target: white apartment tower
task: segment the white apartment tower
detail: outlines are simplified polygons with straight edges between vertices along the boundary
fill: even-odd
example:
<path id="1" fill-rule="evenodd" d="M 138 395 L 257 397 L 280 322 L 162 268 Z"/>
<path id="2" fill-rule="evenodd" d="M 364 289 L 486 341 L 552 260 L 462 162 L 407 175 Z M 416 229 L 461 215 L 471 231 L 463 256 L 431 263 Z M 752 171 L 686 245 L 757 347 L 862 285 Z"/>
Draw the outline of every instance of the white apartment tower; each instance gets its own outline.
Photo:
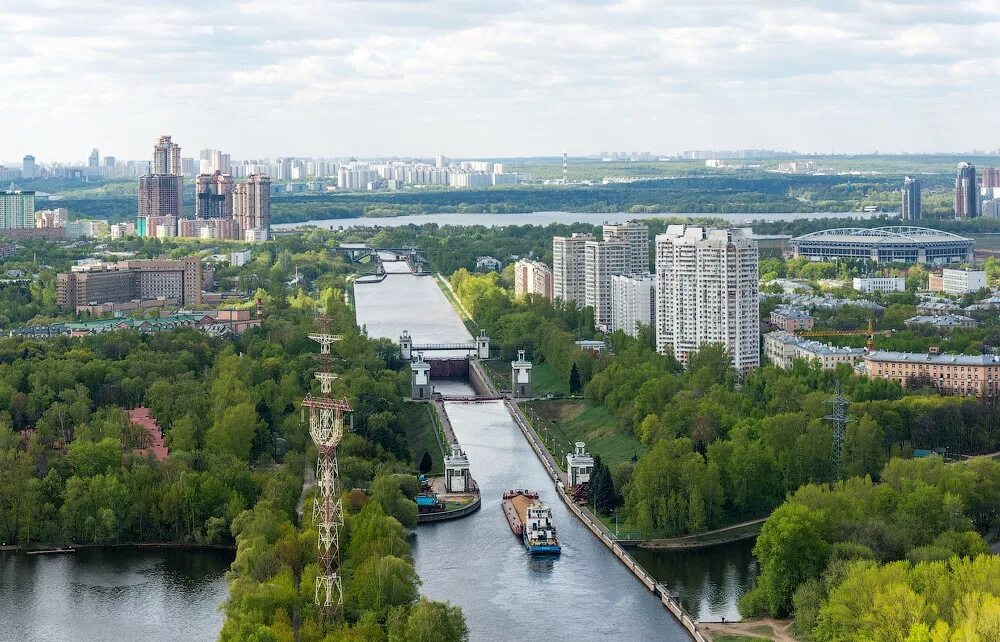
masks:
<path id="1" fill-rule="evenodd" d="M 639 222 L 631 221 L 623 224 L 604 224 L 602 229 L 603 239 L 607 241 L 615 240 L 624 242 L 628 245 L 627 274 L 643 274 L 649 272 L 649 233 L 648 226 Z"/>
<path id="2" fill-rule="evenodd" d="M 687 365 L 689 357 L 703 345 L 714 343 L 724 345 L 733 359 L 733 366 L 742 373 L 760 365 L 759 290 L 759 259 L 758 248 L 748 229 L 709 229 L 693 226 L 669 225 L 666 233 L 656 236 L 656 268 L 657 284 L 656 335 L 658 351 L 665 354 L 671 351 L 682 364 Z"/>
<path id="3" fill-rule="evenodd" d="M 611 330 L 616 331 L 620 330 L 633 337 L 638 336 L 638 328 L 640 324 L 646 326 L 655 327 L 656 302 L 656 277 L 652 274 L 615 275 L 611 277 L 611 297 L 612 301 L 611 324 Z"/>
<path id="4" fill-rule="evenodd" d="M 611 276 L 625 274 L 628 270 L 629 245 L 625 242 L 616 240 L 606 241 L 589 240 L 584 244 L 585 260 L 585 293 L 584 306 L 593 308 L 595 325 L 604 330 L 610 328 L 612 319 L 611 292 Z"/>
<path id="5" fill-rule="evenodd" d="M 592 235 L 579 233 L 575 233 L 568 237 L 559 236 L 553 237 L 553 286 L 555 298 L 578 303 L 581 307 L 585 305 L 586 290 L 585 269 L 585 254 L 584 249 L 587 242 L 595 240 Z"/>

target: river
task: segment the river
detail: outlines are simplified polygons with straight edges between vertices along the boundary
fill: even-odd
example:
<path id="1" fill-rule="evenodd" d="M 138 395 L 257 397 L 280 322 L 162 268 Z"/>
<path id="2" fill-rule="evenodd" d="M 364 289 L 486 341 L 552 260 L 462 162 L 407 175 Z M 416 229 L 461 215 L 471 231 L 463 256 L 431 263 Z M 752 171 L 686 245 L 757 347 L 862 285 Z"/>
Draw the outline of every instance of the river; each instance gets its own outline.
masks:
<path id="1" fill-rule="evenodd" d="M 462 607 L 474 641 L 521 639 L 566 640 L 576 639 L 689 640 L 686 632 L 660 603 L 559 501 L 548 476 L 501 402 L 469 404 L 448 402 L 446 408 L 458 438 L 470 459 L 473 474 L 482 491 L 482 510 L 458 521 L 418 527 L 413 543 L 413 553 L 423 592 L 432 598 L 448 600 Z M 378 284 L 358 284 L 355 288 L 358 321 L 371 335 L 396 339 L 407 329 L 416 342 L 468 340 L 468 332 L 432 278 L 395 273 Z M 643 565 L 659 580 L 681 594 L 683 604 L 696 619 L 737 619 L 736 600 L 753 576 L 753 563 L 746 543 L 692 553 L 641 552 Z M 537 490 L 552 509 L 564 552 L 558 559 L 531 559 L 510 531 L 500 508 L 502 491 L 519 486 Z M 468 383 L 441 381 L 434 383 L 441 392 L 472 394 Z"/>
<path id="2" fill-rule="evenodd" d="M 72 554 L 28 556 L 22 553 L 0 553 L 0 640 L 24 642 L 50 642 L 54 640 L 71 640 L 75 642 L 115 642 L 123 640 L 141 640 L 145 642 L 175 642 L 216 639 L 224 618 L 220 608 L 227 595 L 226 572 L 233 559 L 233 552 L 226 550 L 116 548 L 83 548 Z"/>
<path id="3" fill-rule="evenodd" d="M 677 213 L 641 214 L 617 213 L 591 213 L 555 211 L 545 212 L 498 214 L 448 213 L 391 217 L 362 217 L 335 219 L 322 219 L 291 223 L 272 224 L 271 229 L 276 230 L 308 226 L 330 229 L 354 227 L 396 227 L 406 225 L 422 225 L 430 223 L 441 225 L 483 226 L 536 225 L 584 223 L 597 224 L 627 220 L 633 218 L 651 219 L 658 218 L 704 218 L 723 219 L 735 224 L 745 224 L 755 221 L 786 221 L 813 218 L 870 218 L 880 213 L 850 212 L 808 213 L 739 213 L 735 214 Z"/>

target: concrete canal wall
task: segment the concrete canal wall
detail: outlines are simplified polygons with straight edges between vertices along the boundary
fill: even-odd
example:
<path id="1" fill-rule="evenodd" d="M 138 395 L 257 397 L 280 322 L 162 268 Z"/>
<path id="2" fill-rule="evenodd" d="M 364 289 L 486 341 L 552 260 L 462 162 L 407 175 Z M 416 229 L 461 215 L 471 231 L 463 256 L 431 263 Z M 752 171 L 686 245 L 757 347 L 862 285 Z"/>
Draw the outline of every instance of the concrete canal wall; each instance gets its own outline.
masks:
<path id="1" fill-rule="evenodd" d="M 566 474 L 559 468 L 554 459 L 541 443 L 521 411 L 510 399 L 504 399 L 505 406 L 553 481 L 558 495 L 570 511 L 587 526 L 590 531 L 652 592 L 685 628 L 696 642 L 707 642 L 707 638 L 701 633 L 696 622 L 690 616 L 681 605 L 677 597 L 671 594 L 667 588 L 660 584 L 633 559 L 627 550 L 614 541 L 609 530 L 585 508 L 579 506 L 565 493 Z"/>
<path id="2" fill-rule="evenodd" d="M 471 514 L 478 510 L 481 506 L 481 497 L 477 495 L 476 499 L 472 503 L 457 509 L 450 510 L 437 513 L 427 513 L 418 515 L 418 524 L 434 523 L 452 520 L 461 518 Z"/>

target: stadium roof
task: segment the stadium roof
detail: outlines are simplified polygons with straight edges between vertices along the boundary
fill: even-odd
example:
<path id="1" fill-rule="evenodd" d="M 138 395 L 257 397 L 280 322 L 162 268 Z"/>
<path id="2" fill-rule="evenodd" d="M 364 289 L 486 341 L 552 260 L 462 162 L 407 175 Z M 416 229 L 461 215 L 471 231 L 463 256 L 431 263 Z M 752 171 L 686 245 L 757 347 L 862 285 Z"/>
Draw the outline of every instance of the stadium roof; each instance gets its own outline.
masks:
<path id="1" fill-rule="evenodd" d="M 970 241 L 972 240 L 950 232 L 921 227 L 905 226 L 886 226 L 888 227 L 864 228 L 836 228 L 809 233 L 792 239 L 792 242 L 808 240 L 822 240 L 867 242 L 904 243 L 938 241 Z"/>

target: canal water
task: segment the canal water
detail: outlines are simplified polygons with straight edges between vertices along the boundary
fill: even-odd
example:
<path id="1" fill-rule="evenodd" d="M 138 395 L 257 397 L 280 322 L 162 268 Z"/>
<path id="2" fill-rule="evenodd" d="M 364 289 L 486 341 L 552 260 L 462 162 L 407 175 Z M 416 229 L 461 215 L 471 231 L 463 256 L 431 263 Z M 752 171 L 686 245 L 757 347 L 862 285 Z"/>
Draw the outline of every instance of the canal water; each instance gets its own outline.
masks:
<path id="1" fill-rule="evenodd" d="M 57 640 L 80 642 L 116 642 L 124 640 L 140 640 L 144 642 L 175 642 L 216 639 L 224 618 L 220 608 L 227 595 L 225 574 L 234 557 L 233 551 L 218 550 L 109 548 L 86 548 L 71 554 L 30 556 L 19 553 L 0 553 L 0 641 L 51 642 Z"/>
<path id="2" fill-rule="evenodd" d="M 552 640 L 577 639 L 688 640 L 687 633 L 651 593 L 563 506 L 545 471 L 501 402 L 449 403 L 445 406 L 458 438 L 470 459 L 473 474 L 482 492 L 482 510 L 458 521 L 418 527 L 412 549 L 423 592 L 434 599 L 450 600 L 464 609 L 473 640 L 543 639 Z M 393 274 L 382 282 L 355 287 L 358 320 L 371 335 L 396 339 L 405 328 L 417 342 L 468 340 L 469 334 L 432 278 Z M 665 584 L 681 593 L 684 606 L 698 619 L 737 619 L 736 601 L 754 572 L 746 544 L 690 554 L 643 552 L 648 571 Z M 501 509 L 501 493 L 510 488 L 528 488 L 539 491 L 543 500 L 551 506 L 564 553 L 557 559 L 531 559 L 509 529 Z M 437 380 L 435 387 L 444 393 L 473 394 L 468 383 Z"/>

